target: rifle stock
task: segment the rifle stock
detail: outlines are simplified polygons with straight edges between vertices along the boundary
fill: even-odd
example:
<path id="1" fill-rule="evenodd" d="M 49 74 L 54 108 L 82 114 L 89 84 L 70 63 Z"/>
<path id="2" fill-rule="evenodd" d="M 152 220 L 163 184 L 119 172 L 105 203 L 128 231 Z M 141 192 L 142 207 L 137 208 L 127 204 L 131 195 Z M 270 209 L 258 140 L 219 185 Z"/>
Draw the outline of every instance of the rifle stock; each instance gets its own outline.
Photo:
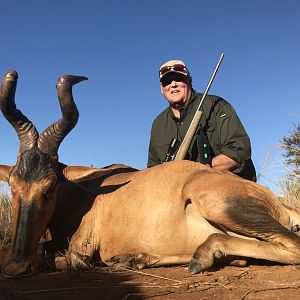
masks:
<path id="1" fill-rule="evenodd" d="M 221 55 L 216 66 L 212 75 L 208 83 L 199 105 L 190 125 L 186 134 L 174 158 L 174 160 L 183 160 L 185 157 L 188 150 L 190 146 L 199 124 L 202 116 L 201 106 L 209 90 L 212 83 L 221 63 L 224 56 L 223 52 Z"/>
<path id="2" fill-rule="evenodd" d="M 184 159 L 189 148 L 196 131 L 202 115 L 202 111 L 198 111 L 197 109 L 197 111 L 186 135 L 178 150 L 174 160 L 182 160 Z"/>

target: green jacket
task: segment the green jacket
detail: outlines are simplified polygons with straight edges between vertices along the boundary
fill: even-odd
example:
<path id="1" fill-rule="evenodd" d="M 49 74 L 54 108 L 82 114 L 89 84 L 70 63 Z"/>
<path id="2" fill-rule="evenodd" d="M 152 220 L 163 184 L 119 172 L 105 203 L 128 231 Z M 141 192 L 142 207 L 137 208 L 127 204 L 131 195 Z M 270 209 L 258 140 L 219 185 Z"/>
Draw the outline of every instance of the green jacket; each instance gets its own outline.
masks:
<path id="1" fill-rule="evenodd" d="M 238 163 L 238 167 L 232 172 L 242 177 L 251 180 L 256 181 L 256 175 L 254 166 L 251 159 L 251 147 L 250 140 L 241 122 L 232 106 L 225 100 L 217 96 L 207 95 L 202 104 L 201 110 L 203 114 L 201 118 L 200 124 L 185 159 L 196 161 L 203 162 L 202 155 L 201 145 L 208 143 L 210 147 L 208 152 L 211 158 L 217 155 L 222 154 L 226 155 L 234 160 Z M 166 109 L 154 120 L 151 131 L 151 137 L 149 146 L 148 163 L 148 168 L 159 164 L 165 161 L 171 139 L 175 138 L 181 143 L 195 114 L 203 94 L 198 93 L 192 90 L 191 98 L 187 106 L 181 112 L 181 119 L 175 117 L 170 107 Z"/>

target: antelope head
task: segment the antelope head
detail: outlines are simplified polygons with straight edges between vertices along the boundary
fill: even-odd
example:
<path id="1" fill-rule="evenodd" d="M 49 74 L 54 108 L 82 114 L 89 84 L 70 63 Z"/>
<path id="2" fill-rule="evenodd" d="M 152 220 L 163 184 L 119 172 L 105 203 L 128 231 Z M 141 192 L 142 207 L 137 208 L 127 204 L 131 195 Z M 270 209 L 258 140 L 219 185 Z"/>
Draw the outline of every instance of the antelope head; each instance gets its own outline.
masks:
<path id="1" fill-rule="evenodd" d="M 12 166 L 0 165 L 0 180 L 7 182 L 11 188 L 13 213 L 13 240 L 9 254 L 2 266 L 2 273 L 13 275 L 18 275 L 32 272 L 36 270 L 37 264 L 37 249 L 40 238 L 45 231 L 56 205 L 58 180 L 59 175 L 58 150 L 60 144 L 64 138 L 75 126 L 79 118 L 79 114 L 72 95 L 72 86 L 88 78 L 87 77 L 68 75 L 59 78 L 56 86 L 62 114 L 62 118 L 51 125 L 40 134 L 37 131 L 31 121 L 16 108 L 15 97 L 18 75 L 16 71 L 8 71 L 5 75 L 2 82 L 0 93 L 0 108 L 5 118 L 14 128 L 18 136 L 20 143 L 16 164 Z"/>

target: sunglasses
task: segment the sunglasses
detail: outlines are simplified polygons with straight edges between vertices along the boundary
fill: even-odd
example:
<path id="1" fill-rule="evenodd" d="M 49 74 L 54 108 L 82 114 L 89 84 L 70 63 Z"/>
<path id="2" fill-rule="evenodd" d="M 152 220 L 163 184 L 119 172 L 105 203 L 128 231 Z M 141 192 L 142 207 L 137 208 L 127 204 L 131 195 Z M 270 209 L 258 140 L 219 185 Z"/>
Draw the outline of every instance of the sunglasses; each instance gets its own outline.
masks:
<path id="1" fill-rule="evenodd" d="M 168 72 L 168 71 L 172 70 L 176 72 L 181 72 L 187 75 L 189 74 L 189 73 L 186 67 L 180 64 L 176 64 L 172 66 L 165 66 L 161 68 L 159 72 L 160 74 L 160 76 L 162 76 Z"/>
<path id="2" fill-rule="evenodd" d="M 164 87 L 172 83 L 173 81 L 187 83 L 185 84 L 190 84 L 191 82 L 191 81 L 190 77 L 184 74 L 180 73 L 172 73 L 172 72 L 167 74 L 161 78 L 160 82 L 162 85 Z"/>

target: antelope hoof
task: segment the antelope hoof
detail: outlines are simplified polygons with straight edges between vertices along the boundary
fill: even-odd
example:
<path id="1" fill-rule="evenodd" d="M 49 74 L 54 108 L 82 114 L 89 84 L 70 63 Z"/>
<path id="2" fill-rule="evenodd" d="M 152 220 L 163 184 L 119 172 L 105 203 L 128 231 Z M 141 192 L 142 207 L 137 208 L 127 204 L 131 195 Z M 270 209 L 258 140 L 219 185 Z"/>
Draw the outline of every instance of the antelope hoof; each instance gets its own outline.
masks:
<path id="1" fill-rule="evenodd" d="M 70 266 L 67 258 L 65 257 L 67 256 L 57 256 L 55 259 L 55 267 L 57 271 L 68 271 L 70 270 Z"/>
<path id="2" fill-rule="evenodd" d="M 141 253 L 139 254 L 135 257 L 134 258 L 133 264 L 134 268 L 138 269 L 142 269 L 148 267 L 150 264 L 149 259 L 150 261 L 149 255 L 148 255 L 145 253 Z"/>
<path id="3" fill-rule="evenodd" d="M 142 253 L 138 254 L 127 254 L 117 255 L 111 258 L 110 261 L 114 263 L 114 267 L 123 267 L 137 269 L 142 269 L 150 265 L 149 262 L 149 256 L 145 253 Z"/>
<path id="4" fill-rule="evenodd" d="M 202 271 L 206 270 L 207 268 L 208 267 L 204 265 L 200 260 L 201 259 L 197 259 L 193 258 L 192 259 L 189 265 L 188 269 L 190 274 L 192 275 L 200 273 Z"/>
<path id="5" fill-rule="evenodd" d="M 63 75 L 65 76 L 61 76 L 58 80 L 58 83 L 56 84 L 61 85 L 70 84 L 72 86 L 82 81 L 87 80 L 88 80 L 88 78 L 83 76 L 69 75 Z"/>
<path id="6" fill-rule="evenodd" d="M 74 270 L 79 270 L 83 271 L 91 269 L 91 265 L 88 260 L 88 259 L 76 252 L 72 252 L 70 253 L 71 269 Z"/>
<path id="7" fill-rule="evenodd" d="M 118 255 L 111 257 L 110 261 L 112 261 L 114 263 L 122 264 L 126 264 L 130 261 L 131 257 L 129 254 L 120 254 L 122 255 Z"/>

